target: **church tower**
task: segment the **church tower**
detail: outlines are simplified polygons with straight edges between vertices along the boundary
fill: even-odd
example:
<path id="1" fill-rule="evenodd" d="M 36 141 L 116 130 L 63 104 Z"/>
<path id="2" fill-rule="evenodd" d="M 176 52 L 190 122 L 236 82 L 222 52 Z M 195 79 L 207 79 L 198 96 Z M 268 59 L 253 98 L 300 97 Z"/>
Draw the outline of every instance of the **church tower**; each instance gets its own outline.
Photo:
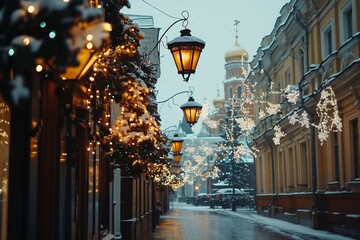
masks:
<path id="1" fill-rule="evenodd" d="M 220 123 L 225 123 L 226 113 L 225 106 L 229 99 L 233 97 L 236 99 L 240 99 L 243 92 L 244 82 L 248 74 L 249 70 L 249 66 L 248 59 L 249 59 L 248 52 L 239 46 L 238 26 L 240 22 L 237 20 L 235 20 L 235 30 L 236 28 L 235 42 L 234 46 L 228 50 L 225 54 L 225 66 L 224 64 L 225 72 L 225 77 L 222 82 L 224 91 L 223 93 L 224 99 L 221 95 L 218 87 L 217 92 L 217 96 L 213 101 L 214 111 L 210 114 L 209 118 Z M 219 126 L 215 127 L 207 129 L 211 137 L 212 136 L 220 136 L 224 135 L 224 131 L 223 127 Z M 247 114 L 254 114 L 251 109 Z M 239 116 L 244 114 L 239 112 Z"/>
<path id="2" fill-rule="evenodd" d="M 248 74 L 249 67 L 248 58 L 249 60 L 248 52 L 244 49 L 240 47 L 239 42 L 238 29 L 239 21 L 235 19 L 235 25 L 234 23 L 236 29 L 235 42 L 234 46 L 225 53 L 225 78 L 223 82 L 224 86 L 224 96 L 226 101 L 227 101 L 234 96 L 236 98 L 241 98 L 242 84 L 246 78 Z"/>

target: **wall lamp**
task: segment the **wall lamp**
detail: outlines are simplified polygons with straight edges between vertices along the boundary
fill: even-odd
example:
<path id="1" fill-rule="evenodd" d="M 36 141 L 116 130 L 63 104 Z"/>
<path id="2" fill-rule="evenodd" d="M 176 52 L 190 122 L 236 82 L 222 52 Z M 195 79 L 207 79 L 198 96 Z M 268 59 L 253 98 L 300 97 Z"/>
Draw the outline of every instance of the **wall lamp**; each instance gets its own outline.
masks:
<path id="1" fill-rule="evenodd" d="M 179 154 L 181 151 L 183 143 L 184 140 L 177 135 L 179 134 L 174 134 L 174 136 L 171 142 L 171 147 L 174 154 Z M 175 157 L 174 158 L 175 160 Z"/>
<path id="2" fill-rule="evenodd" d="M 182 157 L 182 153 L 174 153 L 173 156 L 174 163 L 179 164 L 180 164 L 181 159 Z"/>
<path id="3" fill-rule="evenodd" d="M 156 102 L 158 103 L 158 104 L 167 102 L 168 101 L 172 99 L 176 96 L 184 93 L 188 93 L 190 95 L 187 103 L 184 104 L 179 107 L 183 110 L 183 111 L 186 122 L 190 124 L 190 126 L 192 126 L 196 123 L 197 123 L 201 113 L 202 107 L 202 105 L 194 101 L 193 94 L 193 87 L 189 87 L 189 91 L 182 91 L 177 93 L 165 100 Z"/>
<path id="4" fill-rule="evenodd" d="M 194 73 L 196 69 L 202 50 L 205 46 L 205 42 L 199 38 L 195 37 L 190 34 L 191 30 L 187 28 L 189 14 L 186 10 L 182 12 L 183 18 L 179 19 L 169 26 L 160 38 L 156 45 L 154 47 L 146 56 L 149 56 L 158 46 L 162 39 L 171 27 L 177 23 L 181 21 L 184 29 L 179 32 L 182 34 L 171 41 L 167 44 L 168 48 L 171 52 L 177 68 L 179 74 L 183 76 L 184 81 L 188 82 L 190 75 Z"/>

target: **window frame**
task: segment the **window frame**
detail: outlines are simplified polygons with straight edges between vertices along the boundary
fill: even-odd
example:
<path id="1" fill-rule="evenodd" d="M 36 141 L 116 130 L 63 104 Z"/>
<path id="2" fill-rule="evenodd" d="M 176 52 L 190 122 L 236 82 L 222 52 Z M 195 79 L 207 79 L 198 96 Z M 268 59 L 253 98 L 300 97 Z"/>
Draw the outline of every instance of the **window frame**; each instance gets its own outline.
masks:
<path id="1" fill-rule="evenodd" d="M 350 0 L 343 4 L 344 5 L 340 8 L 339 13 L 340 19 L 339 23 L 340 35 L 340 43 L 342 44 L 352 37 L 352 36 L 355 32 L 356 26 L 356 15 L 355 17 L 356 12 L 354 11 L 356 6 L 355 7 L 355 2 L 354 0 Z M 347 26 L 347 14 L 351 9 L 351 15 L 352 13 L 351 19 L 352 17 L 351 26 L 351 33 L 349 33 L 349 30 Z"/>
<path id="2" fill-rule="evenodd" d="M 324 25 L 325 26 L 321 28 L 321 42 L 322 58 L 324 59 L 328 56 L 333 52 L 335 48 L 334 43 L 335 45 L 334 32 L 334 24 L 332 19 L 330 19 L 328 23 Z M 331 49 L 329 49 L 329 35 L 328 37 L 330 31 L 331 35 Z"/>

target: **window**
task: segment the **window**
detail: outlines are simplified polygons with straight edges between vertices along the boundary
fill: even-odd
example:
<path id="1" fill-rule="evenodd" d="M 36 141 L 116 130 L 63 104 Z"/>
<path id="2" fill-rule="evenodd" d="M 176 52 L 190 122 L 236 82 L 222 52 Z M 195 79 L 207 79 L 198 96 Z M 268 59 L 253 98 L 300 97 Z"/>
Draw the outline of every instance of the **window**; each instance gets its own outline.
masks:
<path id="1" fill-rule="evenodd" d="M 293 151 L 292 147 L 289 147 L 287 151 L 286 166 L 286 172 L 289 174 L 286 176 L 287 190 L 289 192 L 293 192 L 294 190 L 294 179 L 296 176 L 295 177 L 294 166 L 294 160 Z"/>
<path id="2" fill-rule="evenodd" d="M 360 173 L 359 154 L 359 145 L 358 120 L 356 119 L 352 121 L 351 122 L 351 127 L 350 131 L 352 135 L 351 134 L 352 140 L 352 156 L 354 164 L 354 177 L 356 178 L 360 177 Z"/>
<path id="3" fill-rule="evenodd" d="M 306 188 L 307 188 L 308 184 L 308 170 L 307 172 L 308 166 L 308 153 L 307 149 L 306 142 L 301 142 L 299 148 L 300 146 L 300 160 L 298 163 L 298 174 L 299 172 L 298 179 L 298 185 L 303 187 Z M 303 188 L 302 190 L 304 190 Z"/>
<path id="4" fill-rule="evenodd" d="M 237 87 L 237 98 L 240 99 L 241 98 L 242 88 L 240 85 Z"/>
<path id="5" fill-rule="evenodd" d="M 229 92 L 228 90 L 229 96 L 229 98 L 232 98 L 233 96 L 233 88 L 231 86 L 228 88 Z"/>
<path id="6" fill-rule="evenodd" d="M 331 21 L 330 23 L 325 26 L 322 30 L 322 39 L 321 37 L 322 45 L 322 52 L 323 58 L 325 58 L 333 52 L 333 32 L 332 27 L 333 25 Z"/>
<path id="7" fill-rule="evenodd" d="M 285 76 L 285 86 L 283 87 L 286 87 L 291 84 L 291 73 L 289 68 L 287 71 L 286 69 Z"/>
<path id="8" fill-rule="evenodd" d="M 343 43 L 347 40 L 351 38 L 354 32 L 354 28 L 353 11 L 354 7 L 353 6 L 353 1 L 348 1 L 340 10 L 340 29 L 341 43 Z"/>
<path id="9" fill-rule="evenodd" d="M 284 192 L 284 186 L 286 186 L 285 180 L 286 178 L 286 171 L 284 171 L 284 165 L 285 163 L 283 159 L 283 153 L 281 148 L 279 151 L 278 166 L 278 168 L 279 170 L 277 174 L 278 178 L 279 190 L 281 193 Z"/>

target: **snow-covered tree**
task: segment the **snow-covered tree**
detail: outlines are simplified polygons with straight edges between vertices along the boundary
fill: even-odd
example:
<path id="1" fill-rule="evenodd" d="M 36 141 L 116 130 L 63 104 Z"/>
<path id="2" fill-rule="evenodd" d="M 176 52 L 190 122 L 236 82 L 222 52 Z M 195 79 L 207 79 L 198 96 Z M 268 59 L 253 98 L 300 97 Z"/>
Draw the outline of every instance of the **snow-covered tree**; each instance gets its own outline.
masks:
<path id="1" fill-rule="evenodd" d="M 3 96 L 9 104 L 16 106 L 23 102 L 27 101 L 30 96 L 30 89 L 32 78 L 37 72 L 46 71 L 53 76 L 52 80 L 57 79 L 57 76 L 65 71 L 67 67 L 73 66 L 77 66 L 79 63 L 77 58 L 80 50 L 84 48 L 93 49 L 100 49 L 103 43 L 109 36 L 108 32 L 105 32 L 101 21 L 102 13 L 100 9 L 92 8 L 85 8 L 80 1 L 69 1 L 69 2 L 53 0 L 26 1 L 14 0 L 2 2 L 0 10 L 0 89 Z M 47 68 L 50 64 L 53 68 Z"/>
<path id="2" fill-rule="evenodd" d="M 89 105 L 91 109 L 94 121 L 98 124 L 100 131 L 92 137 L 95 142 L 99 139 L 105 152 L 105 160 L 109 161 L 113 167 L 120 167 L 124 173 L 135 176 L 146 171 L 151 177 L 160 177 L 153 174 L 164 174 L 162 163 L 166 165 L 167 150 L 164 146 L 166 141 L 160 130 L 160 121 L 154 91 L 155 85 L 157 80 L 153 72 L 151 64 L 146 62 L 140 57 L 138 49 L 143 35 L 140 31 L 138 25 L 134 23 L 119 11 L 125 6 L 130 7 L 128 1 L 107 1 L 105 6 L 106 12 L 106 19 L 114 23 L 113 28 L 112 45 L 106 47 L 94 66 L 89 79 L 91 83 Z M 110 102 L 117 103 L 120 111 L 113 126 L 111 125 L 107 107 Z"/>

